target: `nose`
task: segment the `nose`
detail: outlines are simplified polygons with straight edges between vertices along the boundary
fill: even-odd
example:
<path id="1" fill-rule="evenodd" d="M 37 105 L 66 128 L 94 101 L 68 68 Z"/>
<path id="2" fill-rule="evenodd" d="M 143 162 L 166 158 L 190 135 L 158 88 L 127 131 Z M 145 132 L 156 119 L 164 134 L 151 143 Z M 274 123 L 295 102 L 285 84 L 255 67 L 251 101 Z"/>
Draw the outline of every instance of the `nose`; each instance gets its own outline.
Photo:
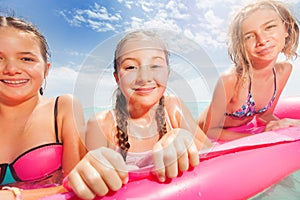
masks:
<path id="1" fill-rule="evenodd" d="M 258 34 L 257 34 L 256 38 L 257 36 L 257 44 L 258 46 L 262 46 L 266 44 L 268 40 L 267 37 L 268 36 L 264 33 L 262 32 Z"/>
<path id="2" fill-rule="evenodd" d="M 2 73 L 6 75 L 14 75 L 20 73 L 20 70 L 18 66 L 17 68 L 17 64 L 14 61 L 10 60 L 5 60 L 5 61 L 1 63 L 1 65 Z"/>
<path id="3" fill-rule="evenodd" d="M 141 66 L 139 69 L 138 74 L 137 81 L 141 83 L 144 83 L 149 81 L 150 80 L 151 80 L 152 73 L 148 66 Z"/>

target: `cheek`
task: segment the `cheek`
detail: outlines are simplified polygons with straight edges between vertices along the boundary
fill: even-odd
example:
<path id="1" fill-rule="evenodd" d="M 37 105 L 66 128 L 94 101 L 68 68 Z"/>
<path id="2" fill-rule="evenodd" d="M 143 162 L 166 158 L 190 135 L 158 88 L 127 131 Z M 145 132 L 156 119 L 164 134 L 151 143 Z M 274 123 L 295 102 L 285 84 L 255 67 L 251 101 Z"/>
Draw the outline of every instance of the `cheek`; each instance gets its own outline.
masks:
<path id="1" fill-rule="evenodd" d="M 255 43 L 253 42 L 248 42 L 246 43 L 245 44 L 245 49 L 247 53 L 248 51 L 248 53 L 253 51 L 253 50 L 255 47 Z"/>
<path id="2" fill-rule="evenodd" d="M 133 73 L 123 73 L 125 74 L 120 74 L 118 84 L 119 86 L 123 85 L 127 86 L 133 83 L 134 83 L 134 82 L 136 78 L 135 74 Z"/>
<path id="3" fill-rule="evenodd" d="M 26 69 L 29 74 L 31 74 L 31 76 L 37 79 L 39 79 L 43 80 L 45 77 L 45 69 L 43 68 L 38 67 L 34 67 L 32 68 L 28 68 Z"/>
<path id="4" fill-rule="evenodd" d="M 167 85 L 168 80 L 169 78 L 169 74 L 167 73 L 157 73 L 155 77 L 156 82 L 160 85 L 166 87 Z"/>

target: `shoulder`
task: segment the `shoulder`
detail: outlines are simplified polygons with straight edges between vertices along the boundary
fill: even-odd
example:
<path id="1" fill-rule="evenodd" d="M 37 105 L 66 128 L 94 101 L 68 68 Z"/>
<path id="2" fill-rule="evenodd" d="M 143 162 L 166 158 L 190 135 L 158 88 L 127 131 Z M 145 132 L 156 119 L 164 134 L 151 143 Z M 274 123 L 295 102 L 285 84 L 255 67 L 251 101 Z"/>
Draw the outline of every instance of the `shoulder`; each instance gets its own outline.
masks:
<path id="1" fill-rule="evenodd" d="M 183 108 L 181 107 L 184 105 L 184 101 L 179 97 L 174 95 L 166 95 L 165 98 L 165 108 L 167 111 L 168 112 L 172 110 L 175 110 L 179 108 Z"/>
<path id="2" fill-rule="evenodd" d="M 235 86 L 236 82 L 237 84 L 237 78 L 238 80 L 236 72 L 235 73 L 234 69 L 230 69 L 230 70 L 225 71 L 221 73 L 219 78 L 218 80 L 218 84 L 223 84 L 225 86 Z"/>
<path id="3" fill-rule="evenodd" d="M 78 98 L 77 98 L 70 94 L 65 94 L 61 95 L 57 97 L 58 99 L 59 104 L 65 106 L 67 106 L 75 104 L 81 104 Z"/>
<path id="4" fill-rule="evenodd" d="M 290 74 L 292 70 L 292 64 L 288 62 L 279 62 L 277 63 L 276 63 L 275 67 L 276 73 L 281 74 Z"/>
<path id="5" fill-rule="evenodd" d="M 89 150 L 98 148 L 102 146 L 109 147 L 113 148 L 114 144 L 115 129 L 114 120 L 111 111 L 113 110 L 108 110 L 97 113 L 96 115 L 95 115 L 89 118 L 86 129 L 86 143 L 87 147 Z M 112 144 L 112 146 L 109 145 Z"/>
<path id="6" fill-rule="evenodd" d="M 188 114 L 186 113 L 190 111 L 189 110 L 186 104 L 180 97 L 172 95 L 167 95 L 169 96 L 165 96 L 165 106 L 164 104 L 167 113 L 171 118 L 174 117 L 179 117 L 183 115 Z"/>
<path id="7" fill-rule="evenodd" d="M 73 115 L 74 113 L 78 114 L 82 114 L 83 112 L 82 104 L 81 103 L 79 99 L 70 94 L 64 94 L 54 98 L 57 99 L 57 107 L 59 112 L 57 113 L 62 114 L 70 116 L 68 115 Z"/>
<path id="8" fill-rule="evenodd" d="M 233 95 L 237 86 L 237 84 L 238 78 L 236 72 L 233 70 L 235 69 L 231 69 L 222 73 L 221 73 L 215 86 L 214 95 L 220 96 L 218 95 L 224 95 L 228 96 L 228 97 Z"/>
<path id="9" fill-rule="evenodd" d="M 173 104 L 177 104 L 181 102 L 182 101 L 178 96 L 172 95 L 166 95 L 165 98 L 165 106 L 169 106 Z"/>
<path id="10" fill-rule="evenodd" d="M 114 121 L 113 110 L 106 110 L 99 112 L 92 118 L 90 119 L 93 120 L 97 121 L 97 122 L 102 124 L 111 123 Z"/>
<path id="11" fill-rule="evenodd" d="M 111 132 L 111 127 L 113 127 L 115 122 L 114 123 L 114 118 L 112 112 L 112 110 L 104 110 L 106 111 L 102 111 L 94 115 L 93 115 L 88 119 L 87 124 L 87 130 L 93 130 L 94 133 L 94 130 L 101 130 L 105 135 L 107 132 Z"/>

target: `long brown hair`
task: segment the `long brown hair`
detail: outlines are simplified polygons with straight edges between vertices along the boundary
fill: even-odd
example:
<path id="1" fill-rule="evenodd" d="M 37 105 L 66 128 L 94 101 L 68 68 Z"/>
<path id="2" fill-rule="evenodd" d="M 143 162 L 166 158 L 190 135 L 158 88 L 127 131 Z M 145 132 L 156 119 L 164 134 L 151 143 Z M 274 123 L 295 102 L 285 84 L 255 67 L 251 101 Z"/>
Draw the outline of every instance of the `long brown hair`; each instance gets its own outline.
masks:
<path id="1" fill-rule="evenodd" d="M 117 132 L 116 136 L 118 140 L 118 144 L 120 148 L 120 152 L 124 160 L 126 161 L 127 152 L 130 147 L 128 140 L 128 119 L 129 115 L 127 107 L 127 101 L 121 90 L 118 87 L 116 94 L 116 101 L 115 108 L 116 114 Z M 114 74 L 118 74 L 120 53 L 126 42 L 132 39 L 151 40 L 151 41 L 155 40 L 159 42 L 162 46 L 165 52 L 167 62 L 169 65 L 168 58 L 168 52 L 162 41 L 160 39 L 156 34 L 150 31 L 141 30 L 139 31 L 135 31 L 128 34 L 124 37 L 120 41 L 117 46 L 115 53 L 114 64 Z M 165 98 L 162 96 L 159 101 L 159 104 L 156 110 L 155 117 L 157 124 L 157 130 L 159 134 L 159 139 L 167 132 L 164 107 Z"/>
<path id="2" fill-rule="evenodd" d="M 50 56 L 49 48 L 46 40 L 42 33 L 40 32 L 36 26 L 31 23 L 27 22 L 22 19 L 16 17 L 8 16 L 0 16 L 0 28 L 5 27 L 12 27 L 19 30 L 29 33 L 32 33 L 38 40 L 40 44 L 41 54 L 45 63 L 47 63 Z"/>
<path id="3" fill-rule="evenodd" d="M 27 22 L 24 20 L 16 17 L 8 16 L 0 16 L 0 28 L 5 27 L 11 27 L 16 29 L 22 31 L 32 34 L 39 42 L 41 53 L 43 59 L 45 63 L 48 63 L 48 61 L 50 57 L 49 47 L 45 37 L 44 36 L 39 30 L 36 26 L 31 23 Z M 44 92 L 44 88 L 42 86 L 39 91 L 39 92 L 42 96 Z M 46 83 L 46 78 L 45 80 L 45 85 Z"/>

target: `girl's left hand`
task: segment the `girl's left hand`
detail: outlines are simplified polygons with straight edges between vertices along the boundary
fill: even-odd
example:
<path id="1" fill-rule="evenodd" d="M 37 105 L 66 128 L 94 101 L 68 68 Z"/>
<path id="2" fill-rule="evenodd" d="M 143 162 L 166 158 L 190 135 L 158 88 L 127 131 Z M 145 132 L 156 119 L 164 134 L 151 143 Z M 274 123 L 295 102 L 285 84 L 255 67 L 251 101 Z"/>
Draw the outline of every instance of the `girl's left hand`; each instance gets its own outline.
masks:
<path id="1" fill-rule="evenodd" d="M 300 120 L 287 118 L 283 118 L 285 119 L 275 120 L 271 121 L 266 124 L 265 131 L 270 131 L 282 128 L 292 127 L 293 126 L 300 126 Z"/>
<path id="2" fill-rule="evenodd" d="M 179 129 L 174 129 L 166 134 L 154 145 L 153 150 L 153 159 L 155 168 L 154 173 L 162 183 L 166 180 L 166 176 L 170 178 L 177 177 L 179 170 L 184 171 L 188 170 L 190 164 L 192 167 L 199 165 L 199 158 L 198 151 L 193 139 L 193 135 L 185 129 L 181 129 L 177 128 Z"/>

